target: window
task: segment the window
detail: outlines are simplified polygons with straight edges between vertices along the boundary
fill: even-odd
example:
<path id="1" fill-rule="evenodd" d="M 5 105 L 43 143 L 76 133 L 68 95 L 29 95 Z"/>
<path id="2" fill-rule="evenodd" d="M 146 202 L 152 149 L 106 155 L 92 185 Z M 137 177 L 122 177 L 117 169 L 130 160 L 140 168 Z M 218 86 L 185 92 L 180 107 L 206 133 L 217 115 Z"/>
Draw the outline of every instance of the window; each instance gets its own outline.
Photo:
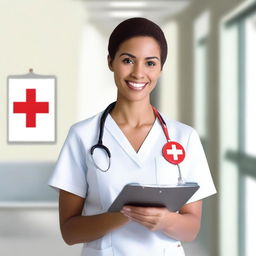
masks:
<path id="1" fill-rule="evenodd" d="M 193 96 L 194 102 L 194 126 L 198 133 L 201 139 L 204 147 L 206 143 L 207 133 L 207 113 L 208 109 L 207 104 L 207 97 L 208 91 L 207 93 L 208 75 L 208 63 L 207 59 L 208 53 L 207 38 L 210 31 L 210 11 L 206 11 L 199 15 L 195 21 L 194 26 L 194 98 Z"/>
<path id="2" fill-rule="evenodd" d="M 220 153 L 221 163 L 221 169 L 220 180 L 222 193 L 220 210 L 221 218 L 221 255 L 232 255 L 237 256 L 242 255 L 251 256 L 255 255 L 256 247 L 255 239 L 256 235 L 255 203 L 256 185 L 256 68 L 256 3 L 251 3 L 246 7 L 236 12 L 235 16 L 223 22 L 223 27 L 221 33 L 221 81 L 220 85 L 221 101 L 220 109 L 221 147 Z"/>
<path id="3" fill-rule="evenodd" d="M 256 73 L 255 75 L 256 69 L 256 14 L 253 14 L 245 19 L 244 26 L 245 31 L 245 35 L 244 39 L 245 41 L 244 45 L 245 57 L 245 82 L 244 80 L 245 88 L 245 100 L 244 104 L 245 112 L 245 153 L 252 156 L 256 157 L 256 99 Z"/>

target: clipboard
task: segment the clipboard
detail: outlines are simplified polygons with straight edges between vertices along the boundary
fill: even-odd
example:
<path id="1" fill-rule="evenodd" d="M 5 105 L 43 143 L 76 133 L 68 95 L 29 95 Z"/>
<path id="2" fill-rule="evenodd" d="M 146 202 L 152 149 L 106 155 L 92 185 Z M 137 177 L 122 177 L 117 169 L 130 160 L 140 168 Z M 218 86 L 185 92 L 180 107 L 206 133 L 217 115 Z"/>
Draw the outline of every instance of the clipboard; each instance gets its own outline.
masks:
<path id="1" fill-rule="evenodd" d="M 179 185 L 154 185 L 134 183 L 130 183 L 124 186 L 122 190 L 109 208 L 107 212 L 119 212 L 124 205 L 128 205 L 148 207 L 165 207 L 174 212 L 179 211 L 182 206 L 189 200 L 200 187 L 196 182 L 189 182 Z"/>

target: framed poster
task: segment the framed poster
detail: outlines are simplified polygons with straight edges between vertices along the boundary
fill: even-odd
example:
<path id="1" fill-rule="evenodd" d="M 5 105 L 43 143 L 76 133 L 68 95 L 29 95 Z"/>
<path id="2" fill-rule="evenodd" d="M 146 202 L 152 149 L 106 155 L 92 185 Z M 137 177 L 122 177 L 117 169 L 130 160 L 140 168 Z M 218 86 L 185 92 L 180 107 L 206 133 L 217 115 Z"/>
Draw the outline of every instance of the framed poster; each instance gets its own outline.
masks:
<path id="1" fill-rule="evenodd" d="M 56 84 L 56 76 L 37 75 L 31 69 L 28 74 L 22 75 L 12 75 L 7 77 L 8 109 L 8 122 L 7 133 L 8 142 L 12 143 L 19 142 L 55 142 L 56 138 Z"/>

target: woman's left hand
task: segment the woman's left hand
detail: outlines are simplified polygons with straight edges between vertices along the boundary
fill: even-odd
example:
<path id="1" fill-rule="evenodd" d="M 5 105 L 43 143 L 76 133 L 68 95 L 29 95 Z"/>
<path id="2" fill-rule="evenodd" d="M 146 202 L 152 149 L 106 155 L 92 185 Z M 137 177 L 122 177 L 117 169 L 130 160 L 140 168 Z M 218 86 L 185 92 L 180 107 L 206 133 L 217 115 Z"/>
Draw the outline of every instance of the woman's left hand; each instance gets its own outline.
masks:
<path id="1" fill-rule="evenodd" d="M 152 231 L 162 230 L 166 227 L 166 223 L 168 223 L 168 218 L 170 221 L 170 214 L 174 214 L 167 209 L 168 208 L 152 207 L 144 207 L 130 206 L 126 205 L 128 206 L 124 206 L 121 212 L 131 220 L 139 223 L 147 228 Z"/>

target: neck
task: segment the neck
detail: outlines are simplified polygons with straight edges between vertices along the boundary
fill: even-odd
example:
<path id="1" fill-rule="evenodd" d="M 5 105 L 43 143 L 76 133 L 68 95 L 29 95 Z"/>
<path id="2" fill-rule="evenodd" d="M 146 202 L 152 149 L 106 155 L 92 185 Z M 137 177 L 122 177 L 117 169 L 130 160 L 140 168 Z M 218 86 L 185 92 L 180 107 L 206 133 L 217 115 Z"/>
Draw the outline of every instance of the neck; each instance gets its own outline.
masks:
<path id="1" fill-rule="evenodd" d="M 151 105 L 149 101 L 150 100 L 142 101 L 123 101 L 117 100 L 116 104 L 114 108 L 111 113 L 112 118 L 118 123 L 121 124 L 127 124 L 134 127 L 139 126 L 150 123 L 153 123 L 155 120 L 155 116 Z"/>

